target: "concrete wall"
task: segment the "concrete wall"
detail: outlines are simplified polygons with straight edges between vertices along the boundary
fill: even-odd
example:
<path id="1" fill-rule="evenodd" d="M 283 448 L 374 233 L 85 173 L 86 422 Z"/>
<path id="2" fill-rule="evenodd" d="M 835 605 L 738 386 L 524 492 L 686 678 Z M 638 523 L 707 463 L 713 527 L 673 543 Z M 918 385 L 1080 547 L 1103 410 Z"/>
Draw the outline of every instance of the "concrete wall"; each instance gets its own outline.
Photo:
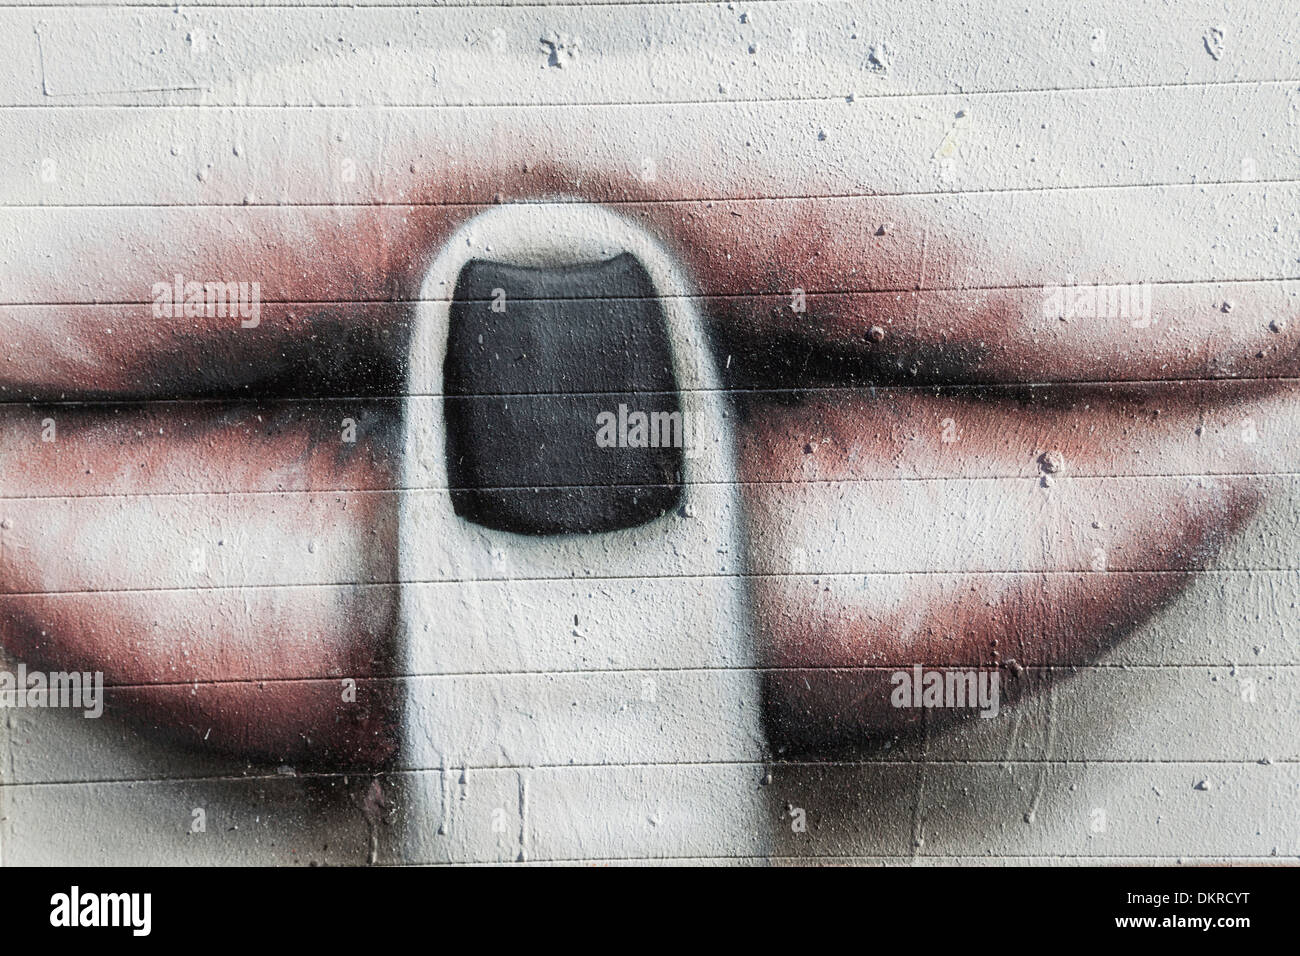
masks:
<path id="1" fill-rule="evenodd" d="M 583 4 L 11 4 L 0 15 L 0 414 L 0 633 L 6 670 L 103 672 L 105 713 L 13 707 L 0 711 L 0 860 L 6 863 L 397 863 L 589 860 L 984 862 L 1294 861 L 1300 853 L 1297 670 L 1300 276 L 1300 20 L 1289 3 L 871 4 L 760 0 Z M 555 269 L 627 252 L 653 281 L 683 410 L 702 426 L 671 510 L 633 527 L 591 534 L 517 535 L 458 516 L 448 485 L 444 368 L 456 275 L 472 259 Z M 917 667 L 999 676 L 998 714 L 893 706 L 894 674 Z M 159 307 L 176 279 L 257 285 L 257 309 L 212 315 Z M 540 339 L 567 370 L 543 396 L 615 360 L 558 334 Z M 594 471 L 588 448 L 571 468 L 574 493 Z"/>

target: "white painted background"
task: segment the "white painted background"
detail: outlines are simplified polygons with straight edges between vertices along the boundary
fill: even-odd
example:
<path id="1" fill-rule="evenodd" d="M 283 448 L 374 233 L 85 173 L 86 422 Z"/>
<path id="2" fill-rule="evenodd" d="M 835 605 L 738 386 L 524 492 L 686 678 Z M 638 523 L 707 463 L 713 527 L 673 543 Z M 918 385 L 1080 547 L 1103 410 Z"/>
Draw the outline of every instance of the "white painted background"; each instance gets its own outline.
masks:
<path id="1" fill-rule="evenodd" d="M 140 300 L 128 260 L 165 275 L 217 235 L 258 234 L 253 250 L 293 245 L 319 217 L 348 221 L 424 189 L 431 174 L 554 161 L 592 168 L 594 178 L 635 181 L 653 161 L 658 202 L 684 199 L 659 224 L 709 209 L 798 202 L 827 225 L 898 222 L 889 239 L 907 290 L 926 243 L 912 223 L 938 224 L 965 256 L 961 274 L 918 276 L 936 294 L 1081 281 L 1160 283 L 1168 360 L 1183 379 L 1296 375 L 1295 349 L 1254 369 L 1252 337 L 1275 315 L 1300 325 L 1300 9 L 1289 3 L 880 4 L 762 0 L 747 3 L 407 4 L 7 4 L 0 14 L 0 366 L 12 395 L 41 383 L 146 382 L 159 331 L 121 322 L 116 303 Z M 1070 492 L 1115 523 L 1156 526 L 1191 476 L 1229 472 L 1268 488 L 1262 512 L 1182 594 L 1116 649 L 997 720 L 971 722 L 861 762 L 781 769 L 771 784 L 770 850 L 738 845 L 706 822 L 590 849 L 595 858 L 845 858 L 899 862 L 1294 860 L 1300 853 L 1300 720 L 1295 619 L 1300 594 L 1298 409 L 1290 392 L 1253 407 L 1262 438 L 1246 457 L 1146 441 L 1115 425 L 1115 445 Z M 403 851 L 373 841 L 367 777 L 315 779 L 140 743 L 127 725 L 50 713 L 5 716 L 0 754 L 0 860 L 32 862 L 395 862 Z M 198 518 L 218 507 L 238 527 L 251 482 L 193 462 L 143 480 L 56 490 L 21 465 L 31 410 L 11 400 L 0 409 L 0 511 L 14 516 L 11 556 L 31 527 L 59 542 L 38 577 L 48 591 L 327 585 L 385 577 L 372 543 L 338 537 L 306 557 L 260 518 L 245 551 L 197 585 L 178 559 Z M 1032 458 L 941 465 L 905 455 L 882 466 L 872 498 L 829 497 L 794 483 L 765 507 L 750 561 L 806 599 L 799 575 L 881 576 L 885 602 L 921 601 L 907 575 L 1075 569 L 1091 549 L 1084 540 L 1053 550 L 1017 534 Z M 668 702 L 701 701 L 746 678 L 685 647 L 631 653 L 611 676 L 543 645 L 534 659 L 484 662 L 461 649 L 407 679 L 415 684 L 480 670 L 526 702 L 557 694 L 618 706 L 652 673 Z M 573 767 L 535 771 L 534 788 L 672 790 L 674 774 L 720 780 L 761 771 L 724 731 L 704 747 L 592 717 L 572 735 Z M 485 750 L 462 777 L 456 767 L 401 766 L 399 786 L 452 794 L 463 820 L 484 820 L 518 781 Z M 1069 340 L 1090 381 L 1144 380 L 1133 346 L 1102 327 Z M 649 581 L 609 617 L 708 619 L 710 601 L 677 596 L 681 581 Z M 328 279 L 289 269 L 263 285 L 266 298 L 334 298 Z M 1034 431 L 1011 412 L 965 411 L 967 427 Z M 545 628 L 546 594 L 518 598 L 534 615 L 499 626 Z M 1223 348 L 1227 372 L 1187 357 L 1208 336 Z M 539 37 L 582 39 L 558 69 Z M 515 859 L 510 840 L 464 851 L 471 859 Z M 491 183 L 457 186 L 442 198 L 491 201 Z M 110 319 L 123 364 L 97 364 Z M 808 809 L 808 832 L 789 833 L 785 802 Z M 545 821 L 537 821 L 529 859 L 549 859 Z M 817 291 L 879 288 L 847 273 Z M 1211 424 L 1225 449 L 1236 425 L 1235 410 Z M 196 806 L 208 807 L 209 832 L 186 833 Z M 1057 366 L 1044 359 L 1027 380 L 1050 381 Z M 165 459 L 170 438 L 142 452 Z"/>

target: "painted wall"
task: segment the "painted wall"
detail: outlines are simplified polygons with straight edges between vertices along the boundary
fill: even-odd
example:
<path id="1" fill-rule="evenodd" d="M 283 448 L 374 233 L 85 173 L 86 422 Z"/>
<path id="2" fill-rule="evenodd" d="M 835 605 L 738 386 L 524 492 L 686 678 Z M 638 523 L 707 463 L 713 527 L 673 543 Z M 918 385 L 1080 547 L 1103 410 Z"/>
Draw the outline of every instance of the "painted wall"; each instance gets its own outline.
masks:
<path id="1" fill-rule="evenodd" d="M 979 0 L 932 5 L 762 1 L 563 4 L 13 5 L 0 11 L 0 305 L 0 630 L 5 672 L 103 672 L 105 714 L 14 706 L 0 710 L 0 861 L 73 862 L 411 862 L 548 860 L 1201 861 L 1292 859 L 1300 855 L 1296 620 L 1300 329 L 1299 21 L 1288 3 L 1083 3 L 1029 10 Z M 595 349 L 572 329 L 571 268 L 631 254 L 655 292 L 597 291 L 595 316 L 644 307 L 665 333 L 677 401 L 700 442 L 665 479 L 679 495 L 662 514 L 595 534 L 519 534 L 457 513 L 446 456 L 449 399 L 486 402 L 519 439 L 519 467 L 545 459 L 568 474 L 546 515 L 599 495 L 612 448 L 542 441 L 556 393 L 615 412 L 624 387 L 581 384 L 651 360 L 645 347 Z M 546 294 L 471 302 L 493 341 L 453 354 L 486 377 L 454 396 L 445 376 L 459 270 L 472 260 L 561 274 Z M 998 677 L 998 711 L 898 705 L 899 679 L 918 668 Z M 170 308 L 191 283 L 245 284 L 245 309 Z M 556 331 L 519 345 L 519 316 L 547 315 Z M 536 381 L 503 399 L 492 381 Z M 456 448 L 488 447 L 481 423 Z"/>

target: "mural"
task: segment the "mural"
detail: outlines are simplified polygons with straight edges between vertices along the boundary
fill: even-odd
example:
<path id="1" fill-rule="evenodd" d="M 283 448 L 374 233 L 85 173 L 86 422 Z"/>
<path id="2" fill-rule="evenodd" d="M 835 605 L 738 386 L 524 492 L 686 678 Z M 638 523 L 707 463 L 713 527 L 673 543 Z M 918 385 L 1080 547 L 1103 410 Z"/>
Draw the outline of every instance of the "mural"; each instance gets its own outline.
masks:
<path id="1" fill-rule="evenodd" d="M 1143 125 L 1078 91 L 1058 129 L 1052 104 L 897 90 L 906 108 L 829 95 L 783 104 L 780 62 L 761 67 L 759 102 L 699 102 L 629 71 L 613 105 L 594 94 L 636 61 L 642 14 L 600 11 L 581 45 L 555 33 L 536 57 L 508 10 L 495 73 L 579 73 L 543 90 L 569 109 L 530 108 L 453 85 L 439 110 L 403 89 L 401 110 L 334 103 L 317 61 L 258 67 L 259 83 L 177 103 L 141 88 L 104 90 L 127 107 L 62 139 L 54 129 L 13 148 L 31 169 L 7 184 L 0 335 L 0 859 L 6 862 L 410 863 L 655 860 L 1248 859 L 1295 854 L 1294 564 L 1297 330 L 1294 188 L 1216 172 L 1203 191 L 1168 187 L 1179 161 L 1146 152 L 1169 123 Z M 826 4 L 812 17 L 856 51 L 849 66 L 799 67 L 819 82 L 898 74 L 887 45 L 864 43 Z M 1129 134 L 1137 181 L 1096 162 L 1098 130 Z M 1262 85 L 1241 134 L 1274 130 L 1287 96 Z M 220 13 L 210 35 L 253 42 L 254 11 Z M 1013 157 L 1025 142 L 1057 165 L 1051 183 Z M 749 20 L 721 6 L 695 15 L 748 36 Z M 340 14 L 383 35 L 398 11 Z M 1128 87 L 1136 112 L 1159 117 L 1170 102 Z M 482 28 L 451 57 L 483 56 L 495 34 Z M 397 84 L 419 57 L 399 49 L 386 54 Z M 797 17 L 771 4 L 782 38 Z M 42 51 L 72 42 L 47 26 Z"/>

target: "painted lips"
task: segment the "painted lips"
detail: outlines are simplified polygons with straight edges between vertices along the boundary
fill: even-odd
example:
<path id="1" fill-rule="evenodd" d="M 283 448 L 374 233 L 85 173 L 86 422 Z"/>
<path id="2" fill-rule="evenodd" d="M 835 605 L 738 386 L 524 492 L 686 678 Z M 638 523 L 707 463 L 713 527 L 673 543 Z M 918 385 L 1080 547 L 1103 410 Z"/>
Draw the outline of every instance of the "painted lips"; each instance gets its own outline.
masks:
<path id="1" fill-rule="evenodd" d="M 393 757 L 400 720 L 393 689 L 395 433 L 411 299 L 440 243 L 476 207 L 437 205 L 439 197 L 533 199 L 562 195 L 616 203 L 680 254 L 705 301 L 740 422 L 739 450 L 771 745 L 779 754 L 824 754 L 913 725 L 918 712 L 888 707 L 891 671 L 912 666 L 1001 668 L 1004 701 L 1043 681 L 1047 667 L 1088 662 L 1176 595 L 1267 496 L 1280 445 L 1242 439 L 1242 421 L 1265 428 L 1291 406 L 1297 338 L 1269 329 L 1266 292 L 1231 316 L 1184 292 L 1155 297 L 1158 322 L 1147 330 L 1108 314 L 1068 323 L 1041 313 L 1041 286 L 970 288 L 961 222 L 890 223 L 886 205 L 868 198 L 669 203 L 674 190 L 515 167 L 468 183 L 420 187 L 380 208 L 181 209 L 95 231 L 113 238 L 64 252 L 79 268 L 26 271 L 0 337 L 0 415 L 0 583 L 5 650 L 42 666 L 100 670 L 133 720 L 182 742 L 276 762 L 378 767 Z M 180 273 L 260 282 L 263 305 L 257 329 L 221 318 L 152 319 L 146 292 L 158 278 Z M 340 706 L 349 679 L 356 682 L 360 706 Z M 41 442 L 44 420 L 56 421 L 58 441 Z"/>

